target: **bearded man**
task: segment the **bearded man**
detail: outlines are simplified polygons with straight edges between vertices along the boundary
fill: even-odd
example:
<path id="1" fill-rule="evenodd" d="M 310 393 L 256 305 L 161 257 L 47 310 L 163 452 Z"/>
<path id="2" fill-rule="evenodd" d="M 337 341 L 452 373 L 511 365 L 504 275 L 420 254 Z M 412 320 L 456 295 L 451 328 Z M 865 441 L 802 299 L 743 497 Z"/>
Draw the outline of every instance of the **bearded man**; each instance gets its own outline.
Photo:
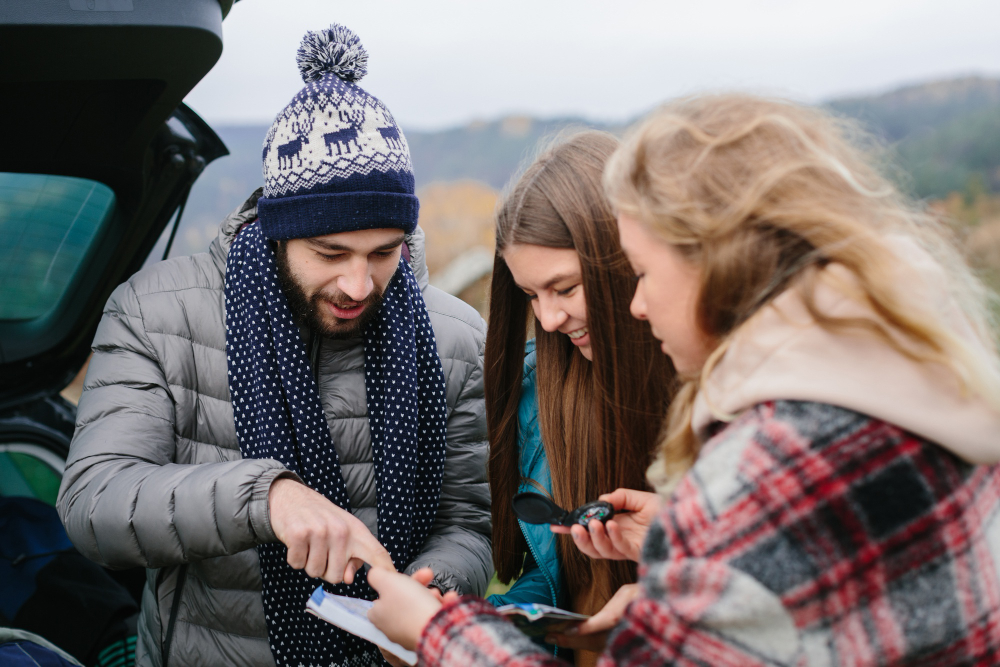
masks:
<path id="1" fill-rule="evenodd" d="M 264 141 L 264 186 L 224 222 L 208 253 L 168 260 L 137 273 L 111 295 L 97 334 L 58 505 L 66 530 L 82 553 L 108 567 L 145 566 L 149 572 L 139 621 L 138 664 L 362 665 L 382 663 L 375 647 L 305 613 L 305 602 L 322 578 L 333 593 L 371 599 L 363 563 L 411 572 L 430 566 L 438 590 L 482 595 L 492 573 L 482 369 L 485 323 L 471 307 L 428 285 L 409 149 L 389 110 L 355 83 L 364 75 L 367 56 L 353 33 L 337 25 L 305 37 L 297 59 L 306 85 L 276 119 Z"/>

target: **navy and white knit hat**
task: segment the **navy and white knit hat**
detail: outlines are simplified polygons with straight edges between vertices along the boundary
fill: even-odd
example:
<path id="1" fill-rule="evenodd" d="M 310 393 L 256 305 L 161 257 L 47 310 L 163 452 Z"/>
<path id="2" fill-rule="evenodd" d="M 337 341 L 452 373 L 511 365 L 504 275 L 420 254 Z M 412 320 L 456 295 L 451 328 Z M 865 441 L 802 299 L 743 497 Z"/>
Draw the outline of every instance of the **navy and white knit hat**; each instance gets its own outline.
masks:
<path id="1" fill-rule="evenodd" d="M 419 203 L 414 193 L 414 179 L 407 142 L 385 105 L 356 84 L 367 72 L 367 54 L 355 33 L 337 23 L 328 29 L 306 33 L 297 53 L 298 66 L 306 85 L 276 117 L 265 139 L 263 150 L 264 191 L 257 208 L 264 235 L 273 240 L 314 237 L 334 233 L 375 228 L 399 228 L 411 234 L 417 223 Z"/>

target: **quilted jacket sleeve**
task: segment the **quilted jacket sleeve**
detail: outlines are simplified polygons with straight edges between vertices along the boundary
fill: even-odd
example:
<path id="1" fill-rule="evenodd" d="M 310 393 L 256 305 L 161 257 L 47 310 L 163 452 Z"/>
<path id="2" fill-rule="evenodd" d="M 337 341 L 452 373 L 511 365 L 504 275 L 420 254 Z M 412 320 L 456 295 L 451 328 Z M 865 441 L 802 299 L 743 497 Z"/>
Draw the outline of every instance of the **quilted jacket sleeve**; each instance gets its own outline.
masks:
<path id="1" fill-rule="evenodd" d="M 476 357 L 473 363 L 463 363 L 452 366 L 452 373 L 461 372 L 465 378 L 458 378 L 459 395 L 448 421 L 447 454 L 440 502 L 435 524 L 421 552 L 406 570 L 409 574 L 422 567 L 430 567 L 435 573 L 434 585 L 444 590 L 454 590 L 464 594 L 483 595 L 493 573 L 491 550 L 490 494 L 487 479 L 488 438 L 486 428 L 483 376 L 483 357 L 485 338 L 485 324 L 475 334 Z M 448 376 L 448 384 L 455 382 Z"/>
<path id="2" fill-rule="evenodd" d="M 56 507 L 72 541 L 83 554 L 102 565 L 120 568 L 135 566 L 159 567 L 235 553 L 275 539 L 268 517 L 267 494 L 271 482 L 280 475 L 291 475 L 275 460 L 243 460 L 176 464 L 175 403 L 162 364 L 145 328 L 140 301 L 130 281 L 118 287 L 109 300 L 95 338 L 94 349 L 78 411 L 78 421 Z"/>

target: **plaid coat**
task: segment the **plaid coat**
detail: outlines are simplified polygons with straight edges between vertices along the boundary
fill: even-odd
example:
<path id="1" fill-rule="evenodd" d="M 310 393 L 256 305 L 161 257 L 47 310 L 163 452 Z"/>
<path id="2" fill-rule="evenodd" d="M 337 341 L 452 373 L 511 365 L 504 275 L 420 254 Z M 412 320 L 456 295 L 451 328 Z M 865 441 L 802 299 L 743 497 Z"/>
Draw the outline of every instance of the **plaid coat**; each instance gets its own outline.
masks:
<path id="1" fill-rule="evenodd" d="M 611 636 L 600 665 L 997 665 L 1000 657 L 1000 467 L 972 466 L 941 448 L 886 423 L 828 404 L 779 400 L 758 405 L 713 435 L 648 533 L 640 570 L 641 592 Z M 526 666 L 558 664 L 478 599 L 466 598 L 440 611 L 426 627 L 417 649 L 425 664 L 470 667 L 491 664 Z"/>

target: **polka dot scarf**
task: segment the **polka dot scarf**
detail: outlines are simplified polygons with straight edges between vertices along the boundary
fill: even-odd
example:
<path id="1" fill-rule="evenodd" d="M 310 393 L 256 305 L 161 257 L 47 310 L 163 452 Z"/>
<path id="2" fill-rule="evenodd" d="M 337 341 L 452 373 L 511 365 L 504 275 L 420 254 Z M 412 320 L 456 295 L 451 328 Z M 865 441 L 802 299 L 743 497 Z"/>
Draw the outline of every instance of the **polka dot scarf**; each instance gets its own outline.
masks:
<path id="1" fill-rule="evenodd" d="M 274 253 L 257 220 L 240 231 L 228 254 L 225 289 L 229 383 L 239 444 L 244 458 L 275 458 L 334 503 L 350 512 L 350 503 L 332 439 L 302 338 L 278 282 Z M 376 479 L 379 538 L 401 570 L 418 554 L 433 524 L 439 501 L 445 456 L 446 410 L 444 375 L 424 300 L 409 265 L 403 260 L 385 291 L 380 313 L 364 331 L 366 391 Z M 287 550 L 282 543 L 258 545 L 263 591 L 263 602 L 271 650 L 278 665 L 352 665 L 382 664 L 376 647 L 304 612 L 307 598 L 321 581 L 291 568 L 286 561 Z M 325 586 L 336 594 L 372 599 L 373 593 L 360 571 L 353 585 Z"/>

